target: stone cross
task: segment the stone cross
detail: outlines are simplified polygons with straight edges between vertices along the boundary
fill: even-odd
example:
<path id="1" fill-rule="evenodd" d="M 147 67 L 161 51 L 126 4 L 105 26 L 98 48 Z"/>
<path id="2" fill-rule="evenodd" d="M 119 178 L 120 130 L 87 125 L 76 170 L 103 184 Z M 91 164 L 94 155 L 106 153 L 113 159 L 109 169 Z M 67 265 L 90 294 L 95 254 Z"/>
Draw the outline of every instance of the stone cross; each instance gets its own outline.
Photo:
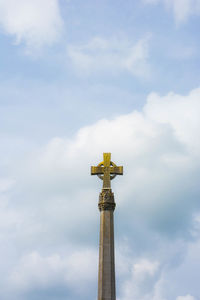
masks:
<path id="1" fill-rule="evenodd" d="M 123 166 L 116 166 L 111 160 L 111 153 L 103 153 L 103 161 L 96 166 L 91 166 L 91 175 L 96 175 L 103 180 L 103 187 L 101 192 L 99 196 L 99 202 L 98 206 L 100 211 L 100 231 L 99 254 L 99 260 L 98 283 L 98 300 L 116 300 L 115 281 L 115 269 L 114 246 L 114 217 L 113 213 L 115 208 L 114 194 L 112 193 L 111 186 L 111 180 L 117 175 L 123 175 Z"/>
<path id="2" fill-rule="evenodd" d="M 123 167 L 121 166 L 116 166 L 111 160 L 111 153 L 103 153 L 103 162 L 99 163 L 98 166 L 92 166 L 91 169 L 91 175 L 98 175 L 99 178 L 103 180 L 103 189 L 111 189 L 111 185 L 110 180 L 114 179 L 116 175 L 123 175 Z"/>

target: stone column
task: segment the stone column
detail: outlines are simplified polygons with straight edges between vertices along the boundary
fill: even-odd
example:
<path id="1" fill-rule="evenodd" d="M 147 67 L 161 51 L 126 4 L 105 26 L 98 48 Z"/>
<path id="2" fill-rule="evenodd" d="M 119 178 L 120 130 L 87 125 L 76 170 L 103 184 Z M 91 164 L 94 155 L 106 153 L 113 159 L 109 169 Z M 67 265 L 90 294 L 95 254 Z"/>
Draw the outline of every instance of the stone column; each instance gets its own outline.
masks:
<path id="1" fill-rule="evenodd" d="M 115 269 L 114 246 L 114 226 L 113 213 L 115 208 L 114 195 L 110 189 L 102 189 L 99 198 L 99 204 L 98 204 L 100 212 L 100 231 L 99 254 L 99 262 L 98 285 L 98 300 L 116 300 L 115 283 Z"/>

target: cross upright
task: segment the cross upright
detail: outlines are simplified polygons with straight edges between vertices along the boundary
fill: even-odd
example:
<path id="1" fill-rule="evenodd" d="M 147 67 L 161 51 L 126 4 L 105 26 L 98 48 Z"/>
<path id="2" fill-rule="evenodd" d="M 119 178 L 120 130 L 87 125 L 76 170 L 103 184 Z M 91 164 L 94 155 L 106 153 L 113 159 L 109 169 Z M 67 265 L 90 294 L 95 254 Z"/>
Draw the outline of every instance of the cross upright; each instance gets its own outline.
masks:
<path id="1" fill-rule="evenodd" d="M 103 180 L 103 189 L 111 189 L 111 185 L 110 180 L 114 179 L 116 175 L 123 175 L 123 167 L 121 166 L 116 166 L 111 160 L 111 153 L 103 153 L 103 162 L 99 163 L 98 166 L 92 166 L 91 169 L 91 175 L 98 175 L 99 178 Z"/>
<path id="2" fill-rule="evenodd" d="M 114 199 L 114 195 L 111 189 L 111 180 L 117 175 L 123 175 L 123 166 L 116 166 L 111 160 L 111 153 L 103 153 L 103 161 L 96 166 L 91 166 L 91 175 L 96 175 L 103 180 L 103 187 L 101 192 L 99 196 L 99 201 L 98 205 L 100 212 L 100 231 L 99 254 L 99 262 L 98 285 L 98 300 L 116 300 L 115 281 L 115 269 L 114 246 L 114 217 L 113 213 L 116 205 Z"/>

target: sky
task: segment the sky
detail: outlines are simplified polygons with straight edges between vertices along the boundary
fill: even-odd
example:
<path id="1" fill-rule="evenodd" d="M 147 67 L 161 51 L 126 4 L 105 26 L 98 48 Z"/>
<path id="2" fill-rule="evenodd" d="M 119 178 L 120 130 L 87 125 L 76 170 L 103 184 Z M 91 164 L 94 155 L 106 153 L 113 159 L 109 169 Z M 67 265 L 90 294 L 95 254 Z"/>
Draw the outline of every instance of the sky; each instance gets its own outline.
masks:
<path id="1" fill-rule="evenodd" d="M 116 280 L 117 300 L 200 300 L 199 278 L 200 274 L 200 117 L 200 0 L 84 0 L 0 0 L 0 251 L 1 263 L 0 282 L 0 300 L 97 300 L 97 284 L 99 228 L 98 196 L 103 184 L 96 176 L 90 177 L 90 167 L 102 161 L 103 152 L 111 152 L 113 162 L 124 167 L 124 175 L 116 177 L 111 183 L 116 202 L 115 221 Z"/>

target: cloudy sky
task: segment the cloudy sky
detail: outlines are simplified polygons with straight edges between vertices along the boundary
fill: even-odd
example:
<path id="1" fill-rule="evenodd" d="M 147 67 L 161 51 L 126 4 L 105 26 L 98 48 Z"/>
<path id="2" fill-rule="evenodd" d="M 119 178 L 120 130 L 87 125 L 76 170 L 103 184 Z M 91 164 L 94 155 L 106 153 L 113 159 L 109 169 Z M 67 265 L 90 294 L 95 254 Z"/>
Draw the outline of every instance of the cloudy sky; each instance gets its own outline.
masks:
<path id="1" fill-rule="evenodd" d="M 95 300 L 97 296 L 98 244 L 99 223 L 98 198 L 102 183 L 98 178 L 90 176 L 90 166 L 98 164 L 102 159 L 102 152 L 111 152 L 114 163 L 124 166 L 124 176 L 116 178 L 112 183 L 116 201 L 115 224 L 117 300 L 200 300 L 200 141 L 199 137 L 200 127 L 200 0 L 58 0 L 0 0 L 0 258 L 0 300 Z"/>

